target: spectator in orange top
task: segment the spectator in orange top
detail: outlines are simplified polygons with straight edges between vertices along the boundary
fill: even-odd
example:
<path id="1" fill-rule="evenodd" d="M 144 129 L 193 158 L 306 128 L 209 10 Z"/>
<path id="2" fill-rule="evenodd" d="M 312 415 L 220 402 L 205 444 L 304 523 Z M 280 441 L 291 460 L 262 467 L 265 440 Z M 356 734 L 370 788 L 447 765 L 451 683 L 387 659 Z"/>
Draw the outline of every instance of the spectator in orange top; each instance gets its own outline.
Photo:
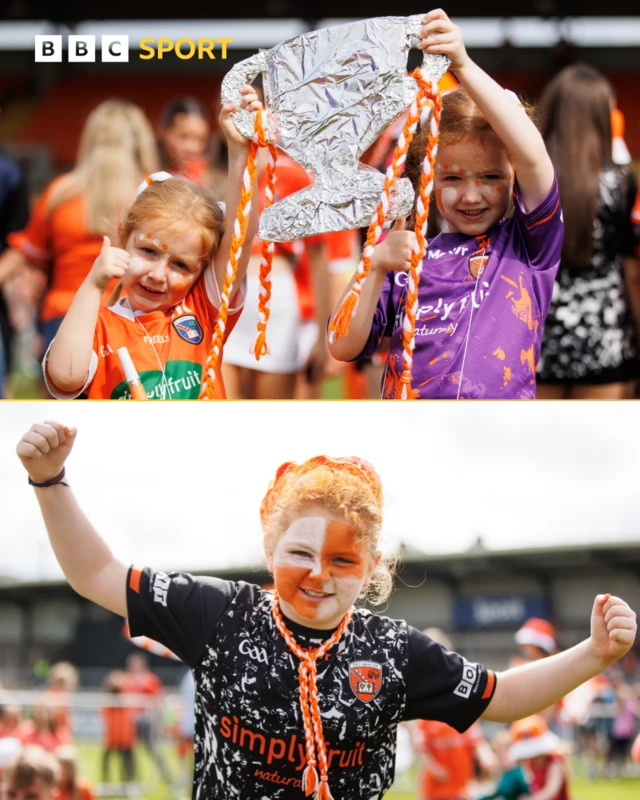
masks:
<path id="1" fill-rule="evenodd" d="M 55 800 L 94 800 L 94 794 L 90 785 L 86 780 L 78 777 L 78 760 L 77 753 L 74 747 L 67 745 L 57 749 L 54 753 L 60 765 L 61 773 L 58 785 L 58 793 Z"/>
<path id="2" fill-rule="evenodd" d="M 42 697 L 42 702 L 52 707 L 56 727 L 70 729 L 71 727 L 69 711 L 67 704 L 67 695 L 75 691 L 78 685 L 78 671 L 71 663 L 64 661 L 59 661 L 52 666 L 47 676 L 47 688 Z"/>
<path id="3" fill-rule="evenodd" d="M 124 683 L 125 677 L 123 671 L 113 671 L 107 675 L 103 687 L 105 692 L 114 695 L 113 705 L 105 705 L 102 709 L 104 728 L 102 771 L 102 780 L 105 784 L 108 780 L 110 760 L 115 753 L 120 759 L 120 767 L 122 780 L 128 782 L 134 780 L 134 748 L 137 736 L 135 722 L 138 711 L 123 701 Z"/>
<path id="4" fill-rule="evenodd" d="M 145 707 L 136 707 L 136 728 L 137 738 L 141 745 L 146 748 L 156 765 L 167 786 L 171 786 L 171 777 L 163 757 L 156 744 L 162 702 L 163 686 L 160 678 L 149 669 L 146 656 L 140 652 L 133 652 L 126 658 L 126 669 L 123 680 L 123 691 L 129 694 L 143 696 L 147 701 Z"/>
<path id="5" fill-rule="evenodd" d="M 420 800 L 466 800 L 470 795 L 471 784 L 475 774 L 476 760 L 484 773 L 495 770 L 496 760 L 492 750 L 484 738 L 479 723 L 475 724 L 462 734 L 443 722 L 432 720 L 419 720 L 417 724 L 417 733 L 415 742 L 420 758 Z M 452 642 L 444 632 L 437 628 L 427 628 L 424 633 L 448 650 L 453 650 Z"/>
<path id="6" fill-rule="evenodd" d="M 57 726 L 53 708 L 45 703 L 41 703 L 32 709 L 32 718 L 21 724 L 16 732 L 16 736 L 26 745 L 36 745 L 51 752 L 61 745 L 69 742 L 71 738 L 70 730 L 63 726 Z"/>
<path id="7" fill-rule="evenodd" d="M 5 766 L 3 773 L 3 785 L 4 793 L 3 800 L 57 800 L 56 787 L 59 775 L 59 766 L 55 757 L 40 747 L 31 746 L 24 748 L 23 752 Z"/>
<path id="8" fill-rule="evenodd" d="M 210 132 L 209 118 L 206 110 L 199 100 L 189 97 L 179 97 L 171 101 L 164 109 L 159 134 L 160 153 L 164 169 L 175 176 L 180 175 L 202 186 L 207 167 L 206 153 L 209 144 Z"/>
<path id="9" fill-rule="evenodd" d="M 111 233 L 118 218 L 133 202 L 136 187 L 143 178 L 157 170 L 159 161 L 152 130 L 142 111 L 132 103 L 121 101 L 106 101 L 98 106 L 89 116 L 83 130 L 76 165 L 72 171 L 54 180 L 36 202 L 26 229 L 8 235 L 7 240 L 10 246 L 0 259 L 0 282 L 19 269 L 32 265 L 48 273 L 48 285 L 39 314 L 46 349 L 53 339 L 76 293 L 101 251 L 103 235 Z M 115 286 L 111 286 L 104 294 L 105 303 Z"/>
<path id="10" fill-rule="evenodd" d="M 531 792 L 527 800 L 569 800 L 569 791 L 567 770 L 564 758 L 558 751 L 560 743 L 559 738 L 549 730 L 543 718 L 537 714 L 514 723 L 511 727 L 513 744 L 509 752 L 510 759 L 524 763 Z"/>
<path id="11" fill-rule="evenodd" d="M 271 274 L 270 316 L 267 327 L 268 354 L 257 360 L 250 350 L 257 336 L 258 312 L 258 297 L 265 292 L 259 281 L 261 241 L 254 238 L 251 260 L 247 271 L 247 298 L 244 312 L 226 346 L 223 373 L 229 397 L 233 399 L 290 399 L 294 397 L 297 374 L 302 371 L 308 383 L 315 383 L 322 378 L 329 357 L 325 330 L 330 312 L 329 254 L 326 235 L 307 237 L 296 241 L 275 243 Z M 305 170 L 286 154 L 279 152 L 275 176 L 275 202 L 308 186 L 311 181 Z M 266 150 L 260 150 L 258 187 L 260 212 L 264 209 L 266 189 Z"/>
<path id="12" fill-rule="evenodd" d="M 22 722 L 22 715 L 21 708 L 16 705 L 9 705 L 0 707 L 0 738 L 11 737 L 15 737 Z"/>

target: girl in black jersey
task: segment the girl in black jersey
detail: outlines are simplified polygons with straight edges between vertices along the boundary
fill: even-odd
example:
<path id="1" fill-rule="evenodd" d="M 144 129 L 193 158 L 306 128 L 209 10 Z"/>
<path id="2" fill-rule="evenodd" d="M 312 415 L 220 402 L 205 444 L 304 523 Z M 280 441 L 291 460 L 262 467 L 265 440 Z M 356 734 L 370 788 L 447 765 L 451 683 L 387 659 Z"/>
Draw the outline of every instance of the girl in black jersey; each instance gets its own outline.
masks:
<path id="1" fill-rule="evenodd" d="M 144 634 L 168 646 L 193 669 L 196 687 L 194 799 L 297 800 L 311 795 L 322 800 L 375 800 L 392 785 L 397 724 L 415 718 L 441 720 L 464 732 L 478 717 L 501 722 L 522 718 L 545 708 L 629 651 L 636 634 L 635 614 L 619 597 L 597 596 L 591 616 L 591 637 L 569 650 L 495 676 L 493 672 L 445 649 L 409 625 L 353 607 L 358 598 L 370 591 L 379 599 L 388 596 L 392 579 L 383 566 L 377 548 L 382 519 L 382 487 L 373 467 L 360 459 L 319 456 L 300 465 L 289 463 L 280 466 L 260 508 L 267 562 L 274 578 L 275 592 L 267 592 L 249 584 L 125 566 L 116 560 L 80 509 L 64 477 L 64 465 L 77 431 L 54 422 L 33 425 L 18 444 L 18 453 L 34 485 L 55 554 L 71 585 L 82 595 L 128 619 L 132 636 Z"/>

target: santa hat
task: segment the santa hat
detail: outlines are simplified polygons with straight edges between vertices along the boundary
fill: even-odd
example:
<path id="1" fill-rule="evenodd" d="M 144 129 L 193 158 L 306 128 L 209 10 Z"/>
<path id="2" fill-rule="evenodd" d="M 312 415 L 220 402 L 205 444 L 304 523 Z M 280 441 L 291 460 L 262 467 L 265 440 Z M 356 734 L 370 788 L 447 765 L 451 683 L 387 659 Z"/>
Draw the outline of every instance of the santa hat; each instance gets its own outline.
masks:
<path id="1" fill-rule="evenodd" d="M 556 631 L 553 625 L 546 620 L 534 617 L 526 620 L 522 627 L 516 632 L 515 639 L 518 645 L 532 645 L 542 649 L 549 654 L 555 653 L 557 649 L 556 636 Z"/>
<path id="2" fill-rule="evenodd" d="M 618 108 L 614 108 L 611 112 L 612 150 L 612 159 L 615 164 L 622 165 L 627 165 L 631 163 L 631 156 L 624 139 L 625 120 L 623 114 Z"/>
<path id="3" fill-rule="evenodd" d="M 509 750 L 509 758 L 515 761 L 532 758 L 552 753 L 558 748 L 559 738 L 549 730 L 546 723 L 542 717 L 535 715 L 513 723 L 510 730 L 513 743 Z"/>

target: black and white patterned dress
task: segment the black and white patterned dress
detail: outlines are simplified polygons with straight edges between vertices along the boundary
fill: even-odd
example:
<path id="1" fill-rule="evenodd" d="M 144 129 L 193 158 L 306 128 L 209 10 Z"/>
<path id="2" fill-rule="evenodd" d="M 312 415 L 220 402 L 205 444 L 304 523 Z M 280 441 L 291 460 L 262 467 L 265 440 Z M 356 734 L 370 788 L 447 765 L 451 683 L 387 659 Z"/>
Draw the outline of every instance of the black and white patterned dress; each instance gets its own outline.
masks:
<path id="1" fill-rule="evenodd" d="M 251 584 L 132 568 L 129 572 L 127 595 L 129 623 L 132 636 L 144 634 L 169 647 L 191 667 L 196 678 L 193 800 L 304 800 L 301 778 L 306 762 L 304 731 L 300 708 L 298 672 L 299 662 L 275 627 L 270 608 L 271 594 Z M 483 713 L 495 692 L 496 678 L 492 672 L 449 651 L 405 623 L 357 609 L 343 636 L 318 664 L 319 703 L 329 766 L 329 786 L 338 800 L 379 800 L 393 784 L 397 725 L 404 720 L 422 718 L 443 721 L 463 732 Z M 286 622 L 301 647 L 319 647 L 333 632 L 314 630 Z"/>
<path id="2" fill-rule="evenodd" d="M 632 256 L 637 243 L 631 219 L 637 183 L 629 169 L 610 164 L 605 166 L 601 174 L 599 195 L 593 235 L 593 259 L 591 265 L 577 267 L 562 261 L 556 278 L 550 309 L 544 326 L 541 355 L 537 379 L 539 383 L 550 382 L 601 384 L 632 380 L 640 377 L 640 359 L 636 343 L 636 333 L 623 272 L 623 257 Z"/>

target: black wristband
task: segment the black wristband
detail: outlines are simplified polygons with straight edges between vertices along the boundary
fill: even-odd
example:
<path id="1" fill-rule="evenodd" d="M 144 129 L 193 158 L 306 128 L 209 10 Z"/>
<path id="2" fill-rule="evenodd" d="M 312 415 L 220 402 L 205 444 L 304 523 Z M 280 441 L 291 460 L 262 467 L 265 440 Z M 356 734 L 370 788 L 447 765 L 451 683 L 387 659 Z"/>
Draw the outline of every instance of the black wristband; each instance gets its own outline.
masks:
<path id="1" fill-rule="evenodd" d="M 39 488 L 43 488 L 48 487 L 59 484 L 69 487 L 69 485 L 64 479 L 66 472 L 65 467 L 63 467 L 62 471 L 56 476 L 44 482 L 34 482 L 29 475 L 28 480 L 29 485 Z"/>

